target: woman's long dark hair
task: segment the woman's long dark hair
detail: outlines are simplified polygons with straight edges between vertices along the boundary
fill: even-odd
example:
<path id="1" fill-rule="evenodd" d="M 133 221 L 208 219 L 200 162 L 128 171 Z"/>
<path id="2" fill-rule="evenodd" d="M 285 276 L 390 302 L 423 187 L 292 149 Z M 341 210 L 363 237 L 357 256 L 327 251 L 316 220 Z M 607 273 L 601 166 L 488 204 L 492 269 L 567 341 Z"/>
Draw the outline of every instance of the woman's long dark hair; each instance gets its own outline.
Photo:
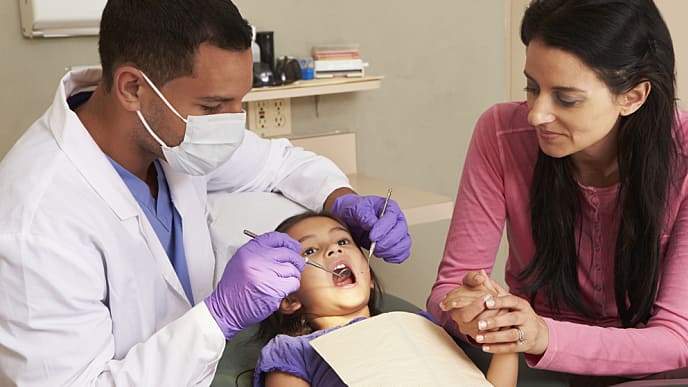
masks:
<path id="1" fill-rule="evenodd" d="M 620 118 L 618 134 L 619 206 L 621 216 L 616 245 L 614 283 L 616 303 L 623 327 L 631 327 L 648 321 L 656 294 L 660 270 L 660 239 L 680 151 L 675 95 L 674 54 L 672 41 L 667 27 L 653 1 L 649 0 L 533 0 L 527 9 L 521 27 L 521 39 L 526 46 L 534 39 L 573 54 L 593 69 L 614 95 L 619 95 L 646 81 L 650 82 L 651 90 L 644 104 L 633 114 Z M 536 248 L 534 258 L 518 276 L 530 284 L 524 288 L 534 298 L 539 290 L 545 291 L 547 301 L 555 311 L 562 302 L 583 316 L 594 317 L 588 303 L 581 296 L 577 272 L 578 258 L 576 232 L 582 221 L 579 192 L 569 157 L 553 158 L 540 151 L 534 172 L 530 195 L 532 232 Z"/>
<path id="2" fill-rule="evenodd" d="M 283 314 L 278 310 L 260 323 L 256 336 L 260 340 L 266 342 L 279 334 L 284 334 L 292 336 L 299 336 L 312 333 L 314 330 L 308 322 L 304 313 L 299 311 L 289 315 Z M 331 213 L 325 212 L 313 212 L 309 211 L 288 218 L 278 225 L 275 231 L 286 233 L 292 227 L 303 220 L 315 217 L 325 217 L 333 220 L 349 231 L 348 226 L 342 221 Z M 371 280 L 374 286 L 371 290 L 368 305 L 371 315 L 376 315 L 380 313 L 379 309 L 382 305 L 382 291 L 381 286 L 374 272 L 370 269 Z M 361 248 L 357 243 L 357 248 Z"/>

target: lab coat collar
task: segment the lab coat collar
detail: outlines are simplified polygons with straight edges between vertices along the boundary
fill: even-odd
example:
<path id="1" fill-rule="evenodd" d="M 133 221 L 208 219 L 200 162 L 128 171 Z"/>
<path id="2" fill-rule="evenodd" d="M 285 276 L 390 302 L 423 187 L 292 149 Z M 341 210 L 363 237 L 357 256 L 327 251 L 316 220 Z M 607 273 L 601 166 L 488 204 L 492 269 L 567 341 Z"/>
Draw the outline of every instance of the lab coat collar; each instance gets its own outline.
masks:
<path id="1" fill-rule="evenodd" d="M 110 206 L 120 219 L 124 220 L 138 215 L 135 200 L 124 183 L 119 177 L 105 155 L 78 118 L 77 114 L 68 107 L 67 98 L 79 92 L 93 90 L 101 79 L 102 71 L 99 67 L 89 67 L 72 71 L 66 74 L 61 81 L 50 109 L 48 126 L 57 140 L 58 145 L 94 189 Z"/>
<path id="2" fill-rule="evenodd" d="M 165 279 L 178 296 L 188 304 L 189 303 L 177 275 L 152 227 L 145 217 L 131 193 L 105 155 L 76 115 L 68 106 L 67 98 L 79 92 L 93 90 L 100 80 L 102 73 L 99 67 L 75 69 L 63 77 L 47 116 L 49 120 L 48 124 L 59 146 L 95 191 L 122 221 L 132 218 L 137 219 L 137 229 L 131 231 L 140 233 L 145 240 Z M 195 246 L 198 242 L 187 241 L 186 235 L 194 232 L 185 228 L 184 237 L 190 277 L 194 296 L 209 294 L 208 290 L 200 289 L 199 282 L 212 282 L 212 262 L 209 266 L 211 271 L 210 276 L 196 277 L 202 269 L 194 267 L 188 252 L 194 251 L 186 246 Z M 185 200 L 176 200 L 186 209 Z M 173 200 L 177 189 L 172 188 Z M 174 184 L 168 179 L 170 186 L 174 188 Z M 186 212 L 180 208 L 180 214 Z"/>

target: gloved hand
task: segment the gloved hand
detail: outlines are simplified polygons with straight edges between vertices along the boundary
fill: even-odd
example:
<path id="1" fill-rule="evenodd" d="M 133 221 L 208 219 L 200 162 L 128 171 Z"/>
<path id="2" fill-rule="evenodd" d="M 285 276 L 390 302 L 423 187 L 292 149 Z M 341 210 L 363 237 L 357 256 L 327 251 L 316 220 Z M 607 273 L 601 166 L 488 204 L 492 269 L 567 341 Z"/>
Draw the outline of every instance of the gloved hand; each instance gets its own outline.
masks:
<path id="1" fill-rule="evenodd" d="M 265 319 L 278 309 L 282 298 L 300 289 L 300 274 L 304 269 L 306 264 L 304 258 L 300 256 L 301 244 L 284 233 L 270 232 L 256 237 L 238 249 L 229 261 L 215 290 L 205 300 L 207 307 L 228 340 L 241 330 Z"/>
<path id="2" fill-rule="evenodd" d="M 354 194 L 349 194 L 338 197 L 335 201 L 332 208 L 332 213 L 342 219 L 350 228 L 353 236 L 359 244 L 365 248 L 369 248 L 372 240 L 377 243 L 373 254 L 391 263 L 401 263 L 410 256 L 411 239 L 408 230 L 408 226 L 404 215 L 396 202 L 390 199 L 383 216 L 378 219 L 384 205 L 385 198 L 377 196 L 361 196 Z"/>

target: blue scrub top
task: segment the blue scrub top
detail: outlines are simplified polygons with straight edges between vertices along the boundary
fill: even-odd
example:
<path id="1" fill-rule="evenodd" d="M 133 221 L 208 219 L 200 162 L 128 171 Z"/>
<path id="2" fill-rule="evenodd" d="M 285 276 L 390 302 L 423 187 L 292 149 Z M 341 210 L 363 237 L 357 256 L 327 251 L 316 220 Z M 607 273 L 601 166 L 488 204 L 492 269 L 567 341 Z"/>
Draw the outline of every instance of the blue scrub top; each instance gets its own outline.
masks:
<path id="1" fill-rule="evenodd" d="M 187 297 L 192 305 L 194 305 L 193 296 L 188 271 L 187 263 L 184 249 L 181 217 L 172 202 L 164 172 L 158 160 L 153 161 L 157 173 L 158 191 L 157 200 L 151 193 L 147 184 L 136 176 L 108 157 L 109 160 L 131 192 L 148 219 L 167 254 L 181 283 Z"/>

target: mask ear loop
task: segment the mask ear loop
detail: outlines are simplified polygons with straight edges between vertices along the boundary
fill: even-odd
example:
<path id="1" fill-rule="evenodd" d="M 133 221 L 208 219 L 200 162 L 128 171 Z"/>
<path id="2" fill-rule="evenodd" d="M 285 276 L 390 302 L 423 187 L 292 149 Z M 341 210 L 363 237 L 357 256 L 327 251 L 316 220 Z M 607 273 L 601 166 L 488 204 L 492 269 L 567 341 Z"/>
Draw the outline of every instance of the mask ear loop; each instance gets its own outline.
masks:
<path id="1" fill-rule="evenodd" d="M 187 119 L 181 116 L 178 112 L 169 102 L 163 95 L 155 85 L 146 75 L 143 71 L 139 70 L 139 72 L 143 77 L 148 84 L 159 97 L 173 113 L 183 121 L 183 122 L 187 123 Z"/>
<path id="2" fill-rule="evenodd" d="M 149 125 L 143 116 L 140 110 L 137 110 L 136 113 L 138 116 L 140 120 L 148 132 L 162 147 L 169 148 L 155 133 Z"/>

